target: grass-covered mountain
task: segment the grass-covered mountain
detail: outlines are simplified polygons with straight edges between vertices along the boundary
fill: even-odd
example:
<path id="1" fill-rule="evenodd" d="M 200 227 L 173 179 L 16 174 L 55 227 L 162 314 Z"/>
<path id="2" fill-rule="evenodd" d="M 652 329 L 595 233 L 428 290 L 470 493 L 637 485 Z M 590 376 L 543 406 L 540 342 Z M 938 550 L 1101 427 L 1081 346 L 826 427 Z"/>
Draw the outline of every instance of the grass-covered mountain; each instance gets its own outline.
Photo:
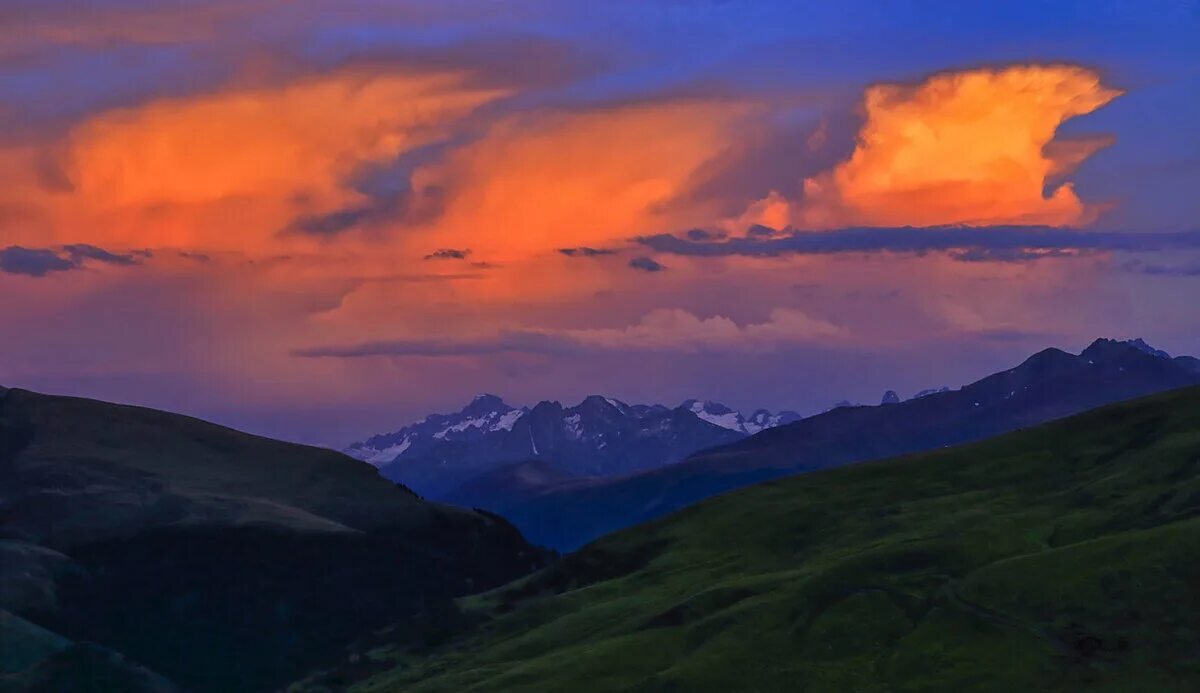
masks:
<path id="1" fill-rule="evenodd" d="M 800 475 L 723 495 L 661 520 L 610 535 L 534 576 L 463 603 L 483 624 L 431 655 L 380 647 L 357 672 L 380 671 L 352 688 L 356 691 L 457 692 L 776 691 L 1196 691 L 1200 687 L 1200 387 L 1108 407 L 971 445 Z"/>
<path id="2" fill-rule="evenodd" d="M 333 657 L 348 643 L 393 625 L 396 637 L 417 642 L 436 637 L 448 624 L 451 598 L 503 583 L 538 567 L 545 558 L 508 524 L 494 517 L 429 503 L 380 476 L 375 468 L 335 452 L 259 438 L 172 413 L 0 388 L 0 641 L 20 643 L 0 654 L 0 689 L 66 690 L 89 681 L 118 681 L 81 690 L 155 690 L 175 684 L 188 691 L 268 691 Z"/>
<path id="3" fill-rule="evenodd" d="M 715 494 L 780 476 L 974 441 L 1131 398 L 1200 383 L 1200 361 L 1190 357 L 1172 357 L 1141 342 L 1100 339 L 1076 355 L 1052 348 L 1041 351 L 1017 366 L 954 390 L 933 393 L 907 401 L 870 407 L 848 406 L 765 431 L 725 446 L 703 451 L 677 464 L 625 477 L 573 484 L 532 495 L 522 492 L 483 506 L 513 521 L 532 542 L 568 551 L 604 534 L 658 517 Z"/>

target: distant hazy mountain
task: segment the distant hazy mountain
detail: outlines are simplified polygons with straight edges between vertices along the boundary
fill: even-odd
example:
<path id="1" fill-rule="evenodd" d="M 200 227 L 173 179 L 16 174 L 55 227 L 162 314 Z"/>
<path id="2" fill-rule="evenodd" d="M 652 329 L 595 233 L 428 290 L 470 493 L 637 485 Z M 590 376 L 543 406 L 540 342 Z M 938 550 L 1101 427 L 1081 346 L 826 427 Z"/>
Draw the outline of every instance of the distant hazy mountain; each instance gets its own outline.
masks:
<path id="1" fill-rule="evenodd" d="M 459 487 L 512 463 L 534 460 L 551 461 L 558 474 L 573 478 L 618 476 L 648 470 L 678 461 L 698 450 L 727 443 L 775 426 L 800 420 L 798 413 L 786 411 L 775 413 L 760 409 L 747 416 L 718 403 L 689 400 L 674 408 L 658 405 L 630 405 L 612 398 L 591 395 L 574 407 L 564 407 L 557 402 L 542 401 L 531 409 L 512 407 L 495 395 L 480 395 L 456 414 L 435 414 L 392 433 L 378 435 L 350 446 L 345 453 L 379 466 L 386 477 L 404 483 L 426 497 L 451 500 Z"/>
<path id="2" fill-rule="evenodd" d="M 711 495 L 756 482 L 799 472 L 964 443 L 1073 414 L 1098 406 L 1179 387 L 1200 384 L 1200 361 L 1190 357 L 1174 358 L 1141 342 L 1100 339 L 1076 356 L 1053 348 L 1037 353 L 1019 365 L 956 390 L 930 392 L 906 401 L 877 406 L 842 406 L 791 424 L 772 428 L 733 443 L 698 453 L 683 462 L 623 478 L 578 483 L 486 507 L 513 521 L 533 542 L 560 549 L 572 549 L 602 534 L 663 515 Z"/>
<path id="3" fill-rule="evenodd" d="M 441 499 L 446 502 L 465 507 L 490 508 L 528 500 L 548 492 L 564 489 L 576 484 L 587 484 L 593 477 L 579 477 L 566 472 L 548 460 L 540 459 L 530 459 L 524 461 L 505 464 L 489 469 L 471 477 L 461 485 L 443 493 Z"/>
<path id="4" fill-rule="evenodd" d="M 451 599 L 503 583 L 541 566 L 547 556 L 524 541 L 513 527 L 497 517 L 422 501 L 410 491 L 381 477 L 376 469 L 333 451 L 269 440 L 166 412 L 0 388 L 0 690 L 91 691 L 162 691 L 174 689 L 229 692 L 275 690 L 379 628 L 391 627 L 393 640 L 423 643 L 427 622 L 453 612 Z"/>

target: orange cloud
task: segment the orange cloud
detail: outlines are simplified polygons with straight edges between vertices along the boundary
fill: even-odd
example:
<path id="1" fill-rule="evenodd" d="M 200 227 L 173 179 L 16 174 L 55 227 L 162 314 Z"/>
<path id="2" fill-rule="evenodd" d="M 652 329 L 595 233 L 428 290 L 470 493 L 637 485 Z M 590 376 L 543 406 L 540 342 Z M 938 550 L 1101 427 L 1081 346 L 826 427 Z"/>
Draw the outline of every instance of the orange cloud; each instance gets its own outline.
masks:
<path id="1" fill-rule="evenodd" d="M 1094 219 L 1097 209 L 1082 202 L 1068 182 L 1045 192 L 1048 185 L 1063 177 L 1110 140 L 1106 138 L 1055 140 L 1056 131 L 1065 120 L 1094 111 L 1121 93 L 1102 85 L 1099 75 L 1087 68 L 1065 65 L 1026 65 L 937 74 L 916 85 L 880 84 L 867 89 L 863 104 L 865 120 L 852 156 L 831 171 L 803 181 L 804 200 L 792 205 L 791 223 L 804 228 L 829 228 L 852 225 L 1034 224 L 1083 225 Z"/>
<path id="2" fill-rule="evenodd" d="M 366 163 L 389 161 L 400 154 L 446 136 L 462 118 L 481 105 L 502 95 L 501 91 L 468 87 L 462 75 L 341 71 L 273 87 L 222 92 L 153 102 L 142 106 L 99 114 L 75 127 L 57 147 L 58 190 L 27 184 L 23 202 L 37 207 L 49 221 L 41 233 L 41 242 L 85 240 L 107 244 L 259 251 L 271 244 L 279 231 L 299 215 L 327 213 L 365 200 L 347 181 L 353 172 Z"/>
<path id="3" fill-rule="evenodd" d="M 479 257 L 503 261 L 525 258 L 564 246 L 599 245 L 682 224 L 708 222 L 713 211 L 700 206 L 681 207 L 672 203 L 691 186 L 698 170 L 730 145 L 736 121 L 748 111 L 745 105 L 720 102 L 666 102 L 584 112 L 528 114 L 496 124 L 483 139 L 414 175 L 414 188 L 433 187 L 450 190 L 446 211 L 422 242 L 438 247 L 471 247 Z"/>

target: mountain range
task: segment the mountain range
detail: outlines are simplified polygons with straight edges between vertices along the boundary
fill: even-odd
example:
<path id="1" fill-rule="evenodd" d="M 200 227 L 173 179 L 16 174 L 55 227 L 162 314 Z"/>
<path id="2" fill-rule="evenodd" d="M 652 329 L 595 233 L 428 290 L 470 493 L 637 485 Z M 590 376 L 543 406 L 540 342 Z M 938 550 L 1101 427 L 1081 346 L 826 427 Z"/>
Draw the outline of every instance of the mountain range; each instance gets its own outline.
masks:
<path id="1" fill-rule="evenodd" d="M 970 442 L 1078 413 L 1094 407 L 1200 382 L 1200 361 L 1192 357 L 1172 357 L 1139 341 L 1098 340 L 1076 355 L 1052 348 L 1038 352 L 1017 366 L 954 390 L 935 390 L 910 399 L 873 406 L 844 406 L 695 453 L 680 462 L 616 478 L 565 481 L 548 477 L 543 487 L 493 474 L 483 494 L 478 483 L 466 498 L 511 520 L 532 542 L 560 550 L 572 550 L 603 534 L 664 515 L 709 496 L 746 485 L 791 474 Z"/>
<path id="2" fill-rule="evenodd" d="M 510 464 L 538 459 L 554 466 L 553 476 L 560 481 L 619 476 L 656 468 L 678 461 L 699 450 L 731 442 L 766 429 L 800 420 L 799 414 L 788 411 L 773 413 L 761 408 L 747 416 L 724 405 L 710 401 L 688 400 L 673 409 L 662 405 L 630 405 L 613 398 L 592 395 L 570 408 L 553 401 L 544 401 L 531 408 L 514 408 L 495 395 L 478 395 L 456 414 L 434 414 L 392 433 L 377 435 L 347 447 L 345 453 L 380 467 L 383 476 L 404 484 L 426 497 L 443 500 L 459 500 L 458 486 L 476 484 L 478 477 L 501 473 Z"/>
<path id="3" fill-rule="evenodd" d="M 966 446 L 804 474 L 722 495 L 664 519 L 606 536 L 533 576 L 463 603 L 469 627 L 422 655 L 380 649 L 356 690 L 431 693 L 472 691 L 605 693 L 611 691 L 765 692 L 922 691 L 1200 691 L 1200 628 L 1200 394 L 1196 387 L 1111 406 Z M 1030 368 L 1001 375 L 970 394 L 982 398 L 988 386 L 1015 399 L 1027 385 L 1034 391 L 1033 368 L 1073 368 L 1056 354 L 1038 356 Z M 1133 366 L 1114 344 L 1101 344 L 1083 358 L 1099 364 L 1118 358 L 1113 371 Z M 354 669 L 338 669 L 306 680 L 296 691 L 325 691 L 324 683 L 354 676 Z M 749 445 L 751 439 L 734 445 L 744 465 L 779 444 Z M 1028 401 L 1048 402 L 1049 387 Z M 997 403 L 981 398 L 979 410 Z M 790 438 L 781 428 L 771 438 Z"/>
<path id="4" fill-rule="evenodd" d="M 1180 667 L 1194 649 L 1189 597 L 1196 503 L 1195 448 L 1199 389 L 1170 393 L 1038 428 L 1043 422 L 1151 393 L 1200 384 L 1200 360 L 1169 355 L 1140 341 L 1099 340 L 1076 355 L 1051 348 L 971 385 L 868 406 L 847 406 L 787 423 L 791 414 L 744 417 L 722 406 L 690 400 L 675 409 L 590 396 L 574 408 L 547 401 L 525 411 L 483 395 L 458 414 L 433 418 L 385 468 L 418 468 L 438 494 L 474 511 L 430 502 L 369 465 L 333 451 L 267 440 L 176 414 L 0 387 L 0 691 L 272 691 L 322 668 L 295 689 L 337 690 L 366 677 L 371 690 L 555 690 L 574 680 L 578 689 L 721 690 L 748 671 L 769 691 L 803 673 L 818 690 L 843 690 L 859 681 L 911 682 L 934 671 L 940 686 L 961 689 L 973 671 L 1011 671 L 1007 683 L 1043 691 L 1115 674 L 1162 691 L 1192 675 Z M 720 493 L 799 472 L 816 472 L 705 502 L 665 520 L 633 527 Z M 622 527 L 627 529 L 557 560 L 534 543 L 567 551 Z M 985 664 L 989 651 L 1025 653 L 999 668 Z M 923 451 L 926 455 L 838 470 L 825 469 Z M 749 645 L 766 666 L 746 666 Z M 1016 431 L 973 447 L 958 446 Z"/>

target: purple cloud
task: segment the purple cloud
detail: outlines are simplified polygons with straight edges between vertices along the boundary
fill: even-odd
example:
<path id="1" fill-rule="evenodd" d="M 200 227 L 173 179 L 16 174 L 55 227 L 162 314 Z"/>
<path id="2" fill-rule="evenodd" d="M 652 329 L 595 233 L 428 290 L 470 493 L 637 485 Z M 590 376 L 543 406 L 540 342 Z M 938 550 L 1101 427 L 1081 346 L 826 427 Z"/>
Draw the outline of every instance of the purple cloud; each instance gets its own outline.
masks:
<path id="1" fill-rule="evenodd" d="M 651 273 L 665 271 L 667 267 L 651 258 L 643 256 L 631 259 L 628 264 L 631 268 L 638 270 Z"/>
<path id="2" fill-rule="evenodd" d="M 809 255 L 848 253 L 875 253 L 884 252 L 917 254 L 940 251 L 956 251 L 956 259 L 967 261 L 995 260 L 1018 261 L 1077 251 L 1110 251 L 1143 252 L 1200 249 L 1200 230 L 1176 232 L 1121 232 L 1085 231 L 1051 227 L 1023 226 L 991 226 L 987 227 L 874 227 L 850 228 L 833 231 L 792 231 L 784 235 L 764 238 L 762 233 L 713 242 L 703 242 L 670 234 L 663 234 L 637 238 L 638 243 L 657 252 L 695 256 L 740 256 L 773 257 L 792 254 Z"/>

